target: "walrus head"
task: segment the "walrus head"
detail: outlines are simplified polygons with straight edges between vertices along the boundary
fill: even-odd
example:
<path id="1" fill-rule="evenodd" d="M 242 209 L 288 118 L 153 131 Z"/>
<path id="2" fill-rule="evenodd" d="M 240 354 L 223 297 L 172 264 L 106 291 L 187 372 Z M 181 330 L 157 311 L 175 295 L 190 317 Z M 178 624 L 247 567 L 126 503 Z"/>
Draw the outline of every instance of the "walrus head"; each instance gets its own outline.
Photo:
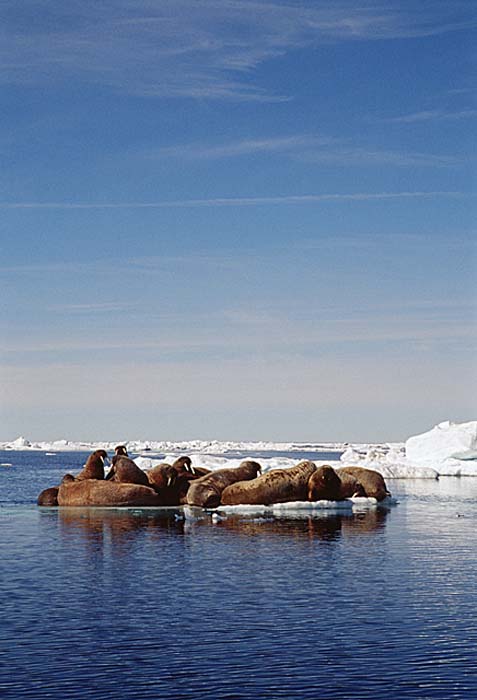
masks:
<path id="1" fill-rule="evenodd" d="M 308 482 L 308 500 L 312 501 L 321 500 L 334 500 L 339 493 L 341 484 L 340 478 L 332 467 L 328 465 L 323 465 L 325 466 L 318 467 L 312 474 Z"/>
<path id="2" fill-rule="evenodd" d="M 128 456 L 128 454 L 127 449 L 125 445 L 119 445 L 114 448 L 115 450 L 115 455 L 118 456 Z"/>
<path id="3" fill-rule="evenodd" d="M 178 470 L 184 470 L 194 475 L 196 474 L 196 471 L 192 464 L 190 457 L 186 456 L 182 456 L 173 462 L 172 466 Z"/>
<path id="4" fill-rule="evenodd" d="M 256 477 L 263 472 L 261 466 L 258 462 L 251 460 L 246 460 L 240 463 L 240 469 L 243 469 L 246 474 L 245 478 L 252 479 Z"/>
<path id="5" fill-rule="evenodd" d="M 97 462 L 99 460 L 104 465 L 109 462 L 108 456 L 107 452 L 103 449 L 99 449 L 95 451 L 88 457 L 86 464 L 93 462 Z"/>

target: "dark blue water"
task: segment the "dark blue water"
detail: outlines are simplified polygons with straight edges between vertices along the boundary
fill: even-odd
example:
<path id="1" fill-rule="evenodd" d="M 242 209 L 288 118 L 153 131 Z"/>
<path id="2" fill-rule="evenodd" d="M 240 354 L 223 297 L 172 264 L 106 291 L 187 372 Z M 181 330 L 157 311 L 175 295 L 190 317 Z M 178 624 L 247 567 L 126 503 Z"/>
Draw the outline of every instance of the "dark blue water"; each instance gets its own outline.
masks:
<path id="1" fill-rule="evenodd" d="M 214 524 L 210 519 L 190 523 L 178 520 L 174 510 L 39 509 L 33 504 L 40 489 L 54 484 L 62 473 L 81 468 L 85 454 L 0 453 L 0 462 L 14 465 L 0 468 L 0 530 L 1 556 L 0 697 L 5 700 L 22 698 L 161 699 L 185 700 L 200 698 L 219 700 L 287 699 L 472 698 L 477 697 L 477 561 L 475 541 L 477 522 L 477 479 L 392 482 L 388 485 L 400 501 L 395 507 L 358 514 L 281 520 L 232 517 Z"/>

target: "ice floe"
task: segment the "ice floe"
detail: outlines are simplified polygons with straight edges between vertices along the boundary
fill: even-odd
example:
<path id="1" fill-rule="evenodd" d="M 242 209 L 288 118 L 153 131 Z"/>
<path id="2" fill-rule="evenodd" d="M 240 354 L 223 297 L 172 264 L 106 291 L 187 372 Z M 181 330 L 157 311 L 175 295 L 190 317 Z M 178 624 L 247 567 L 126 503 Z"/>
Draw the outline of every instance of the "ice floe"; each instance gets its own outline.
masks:
<path id="1" fill-rule="evenodd" d="M 234 505 L 221 505 L 212 510 L 186 505 L 183 512 L 186 520 L 199 520 L 210 516 L 218 520 L 224 517 L 235 515 L 258 517 L 263 516 L 285 517 L 296 516 L 306 516 L 329 511 L 351 513 L 382 507 L 388 507 L 397 503 L 396 499 L 390 497 L 378 503 L 375 498 L 361 497 L 355 497 L 337 501 L 322 500 L 313 502 L 307 501 L 286 502 L 267 505 L 252 505 L 248 504 Z"/>

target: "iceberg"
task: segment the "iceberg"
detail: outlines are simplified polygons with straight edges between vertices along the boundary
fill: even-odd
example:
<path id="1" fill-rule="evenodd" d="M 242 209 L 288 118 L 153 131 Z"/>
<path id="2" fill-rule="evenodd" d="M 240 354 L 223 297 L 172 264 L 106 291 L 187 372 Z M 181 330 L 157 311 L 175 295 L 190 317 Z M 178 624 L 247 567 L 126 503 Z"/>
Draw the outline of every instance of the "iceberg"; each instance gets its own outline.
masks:
<path id="1" fill-rule="evenodd" d="M 407 458 L 416 463 L 427 463 L 432 460 L 441 462 L 449 458 L 462 460 L 475 459 L 477 455 L 477 421 L 472 421 L 465 423 L 454 423 L 450 421 L 443 421 L 426 433 L 411 437 L 406 441 L 405 448 Z"/>
<path id="2" fill-rule="evenodd" d="M 477 476 L 477 421 L 471 421 L 463 423 L 455 423 L 448 420 L 438 424 L 428 432 L 410 437 L 405 443 L 406 457 L 408 461 L 423 467 L 431 465 L 443 476 Z"/>

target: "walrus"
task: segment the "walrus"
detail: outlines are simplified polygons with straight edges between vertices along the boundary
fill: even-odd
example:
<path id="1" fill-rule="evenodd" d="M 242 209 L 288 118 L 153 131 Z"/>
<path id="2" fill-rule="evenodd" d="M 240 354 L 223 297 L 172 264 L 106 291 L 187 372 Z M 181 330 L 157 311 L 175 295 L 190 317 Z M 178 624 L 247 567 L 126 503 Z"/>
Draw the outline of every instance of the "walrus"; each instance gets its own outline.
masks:
<path id="1" fill-rule="evenodd" d="M 140 484 L 149 487 L 150 483 L 146 473 L 142 470 L 129 458 L 122 455 L 115 455 L 112 460 L 112 465 L 110 470 L 106 476 L 106 480 L 121 483 Z"/>
<path id="2" fill-rule="evenodd" d="M 165 505 L 176 505 L 187 503 L 186 497 L 191 481 L 199 478 L 209 473 L 209 470 L 193 468 L 189 457 L 182 457 L 174 461 L 172 465 L 165 463 L 158 464 L 151 469 L 145 472 L 151 485 L 161 496 Z"/>
<path id="3" fill-rule="evenodd" d="M 107 451 L 100 449 L 95 451 L 89 456 L 83 469 L 75 478 L 75 479 L 79 481 L 87 479 L 91 479 L 104 480 L 104 468 L 105 462 L 108 458 Z"/>
<path id="4" fill-rule="evenodd" d="M 356 496 L 364 496 L 366 495 L 363 487 L 356 477 L 350 474 L 337 472 L 330 465 L 324 465 L 317 468 L 310 478 L 308 484 L 308 500 L 312 501 L 325 500 L 337 501 Z"/>
<path id="5" fill-rule="evenodd" d="M 199 506 L 207 508 L 216 508 L 220 503 L 223 490 L 236 482 L 240 482 L 254 479 L 261 470 L 261 466 L 257 462 L 250 460 L 246 460 L 241 463 L 239 467 L 235 468 L 225 468 L 214 471 L 191 482 L 187 494 L 186 502 L 190 505 Z"/>
<path id="6" fill-rule="evenodd" d="M 48 507 L 58 506 L 58 495 L 59 487 L 51 487 L 43 490 L 39 495 L 37 501 L 37 506 L 50 506 Z"/>
<path id="7" fill-rule="evenodd" d="M 159 506 L 163 505 L 159 496 L 152 488 L 134 483 L 122 483 L 93 479 L 67 482 L 60 485 L 58 492 L 58 506 L 65 506 Z"/>
<path id="8" fill-rule="evenodd" d="M 125 445 L 119 445 L 114 448 L 115 452 L 115 455 L 124 456 L 128 457 L 129 456 Z"/>
<path id="9" fill-rule="evenodd" d="M 175 468 L 181 471 L 184 470 L 188 472 L 197 478 L 205 475 L 211 473 L 211 470 L 203 467 L 193 467 L 191 459 L 187 456 L 182 456 L 174 461 L 172 465 Z"/>
<path id="10" fill-rule="evenodd" d="M 240 481 L 229 486 L 223 490 L 221 498 L 221 505 L 255 504 L 268 505 L 276 503 L 307 500 L 307 487 L 309 478 L 316 469 L 316 465 L 310 461 L 303 461 L 293 467 L 285 469 L 274 469 L 250 481 Z"/>
<path id="11" fill-rule="evenodd" d="M 149 482 L 149 485 L 159 491 L 163 490 L 172 484 L 177 479 L 178 473 L 176 469 L 171 465 L 167 463 L 160 463 L 145 472 Z"/>
<path id="12" fill-rule="evenodd" d="M 391 494 L 387 488 L 383 477 L 379 472 L 362 467 L 350 466 L 348 467 L 343 467 L 336 470 L 338 475 L 346 474 L 355 477 L 361 484 L 367 497 L 373 497 L 380 501 L 391 495 Z"/>

